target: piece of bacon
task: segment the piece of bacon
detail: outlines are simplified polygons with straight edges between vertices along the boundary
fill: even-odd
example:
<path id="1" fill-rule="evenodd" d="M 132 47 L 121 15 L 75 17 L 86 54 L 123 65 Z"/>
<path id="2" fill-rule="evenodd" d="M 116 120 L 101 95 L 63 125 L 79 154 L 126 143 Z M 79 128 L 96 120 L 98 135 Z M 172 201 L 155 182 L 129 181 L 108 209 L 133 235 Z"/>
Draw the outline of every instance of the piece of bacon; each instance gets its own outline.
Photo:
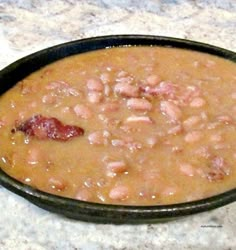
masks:
<path id="1" fill-rule="evenodd" d="M 60 121 L 56 118 L 51 118 L 45 117 L 41 115 L 35 115 L 22 123 L 16 126 L 16 129 L 12 131 L 21 131 L 30 136 L 34 136 L 39 139 L 46 139 L 48 138 L 54 140 L 62 141 L 66 141 L 74 137 L 80 136 L 84 134 L 84 129 L 81 128 L 77 126 L 65 125 Z"/>

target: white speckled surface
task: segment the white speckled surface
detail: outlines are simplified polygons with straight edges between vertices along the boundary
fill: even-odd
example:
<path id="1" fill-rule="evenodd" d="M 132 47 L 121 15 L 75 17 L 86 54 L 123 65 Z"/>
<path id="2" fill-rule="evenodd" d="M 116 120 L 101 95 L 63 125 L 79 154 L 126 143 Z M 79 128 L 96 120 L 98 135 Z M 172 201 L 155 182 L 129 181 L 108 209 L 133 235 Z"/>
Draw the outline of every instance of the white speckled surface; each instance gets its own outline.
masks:
<path id="1" fill-rule="evenodd" d="M 0 69 L 17 59 L 34 51 L 56 44 L 85 37 L 101 35 L 133 33 L 171 36 L 190 39 L 213 44 L 236 51 L 236 0 L 193 0 L 189 1 L 181 0 L 148 0 L 144 1 L 132 0 L 58 0 L 0 0 Z M 108 249 L 215 249 L 236 249 L 236 202 L 224 207 L 213 211 L 162 224 L 144 225 L 133 226 L 129 225 L 118 226 L 87 223 L 66 219 L 38 208 L 21 198 L 0 187 L 0 250 L 8 250 L 79 249 L 93 250 Z"/>

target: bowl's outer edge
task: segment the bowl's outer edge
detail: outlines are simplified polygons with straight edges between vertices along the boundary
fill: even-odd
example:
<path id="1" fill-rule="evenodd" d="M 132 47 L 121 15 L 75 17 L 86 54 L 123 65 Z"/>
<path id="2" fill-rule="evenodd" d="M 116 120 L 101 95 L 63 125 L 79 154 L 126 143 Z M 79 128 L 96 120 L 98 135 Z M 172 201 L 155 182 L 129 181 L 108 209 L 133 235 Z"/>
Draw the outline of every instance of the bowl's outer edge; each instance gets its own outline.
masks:
<path id="1" fill-rule="evenodd" d="M 114 223 L 118 224 L 129 223 L 150 223 L 164 221 L 196 213 L 202 212 L 219 207 L 223 206 L 232 202 L 236 201 L 236 188 L 213 197 L 197 201 L 173 205 L 149 206 L 131 206 L 107 205 L 78 201 L 49 194 L 35 189 L 16 180 L 8 175 L 0 169 L 0 184 L 15 193 L 25 198 L 38 206 L 50 211 L 58 213 L 71 218 L 102 223 Z M 152 46 L 163 46 L 174 47 L 199 51 L 219 56 L 232 61 L 236 63 L 236 53 L 214 46 L 197 42 L 182 39 L 166 37 L 139 35 L 115 35 L 111 36 L 107 36 L 84 39 L 54 46 L 40 51 L 25 57 L 11 64 L 0 71 L 0 83 L 3 82 L 0 89 L 0 94 L 5 92 L 19 81 L 31 73 L 50 63 L 65 57 L 94 50 L 119 46 L 137 46 L 141 45 Z"/>

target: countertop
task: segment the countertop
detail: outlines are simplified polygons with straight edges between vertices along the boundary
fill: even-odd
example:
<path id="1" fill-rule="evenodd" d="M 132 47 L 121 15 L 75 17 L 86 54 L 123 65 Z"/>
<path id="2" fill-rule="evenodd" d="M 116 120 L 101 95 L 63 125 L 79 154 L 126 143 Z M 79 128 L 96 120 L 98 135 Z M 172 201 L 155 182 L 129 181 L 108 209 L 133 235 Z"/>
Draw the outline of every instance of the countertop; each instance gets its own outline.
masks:
<path id="1" fill-rule="evenodd" d="M 236 0 L 230 0 L 168 0 L 164 1 L 158 0 L 141 1 L 137 0 L 44 0 L 0 0 L 0 69 L 23 56 L 43 48 L 64 42 L 91 36 L 114 34 L 148 34 L 169 36 L 190 39 L 212 44 L 236 51 Z M 236 203 L 231 204 L 213 211 L 192 216 L 166 223 L 138 225 L 107 225 L 81 222 L 72 220 L 50 213 L 39 208 L 0 186 L 0 250 L 12 250 L 75 249 L 97 250 L 104 249 L 213 249 L 236 249 Z"/>

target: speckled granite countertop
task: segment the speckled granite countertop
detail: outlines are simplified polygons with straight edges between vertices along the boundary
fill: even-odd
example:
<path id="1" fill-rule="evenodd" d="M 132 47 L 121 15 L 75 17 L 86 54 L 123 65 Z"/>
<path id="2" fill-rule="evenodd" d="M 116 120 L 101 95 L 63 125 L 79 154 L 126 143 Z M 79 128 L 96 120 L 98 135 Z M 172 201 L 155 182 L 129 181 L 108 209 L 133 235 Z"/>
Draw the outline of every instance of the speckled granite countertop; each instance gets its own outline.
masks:
<path id="1" fill-rule="evenodd" d="M 133 33 L 171 36 L 190 39 L 213 44 L 236 51 L 236 0 L 193 0 L 189 1 L 181 0 L 149 0 L 145 1 L 133 0 L 37 0 L 0 0 L 0 68 L 27 54 L 52 45 L 81 38 L 100 35 Z M 116 226 L 80 222 L 67 219 L 40 209 L 21 198 L 0 187 L 0 250 L 13 250 L 11 249 L 23 250 L 30 249 L 35 250 L 50 249 L 84 249 L 89 250 L 112 249 L 228 249 L 236 249 L 236 203 L 224 207 L 213 211 L 162 224 L 132 226 L 128 225 Z"/>

